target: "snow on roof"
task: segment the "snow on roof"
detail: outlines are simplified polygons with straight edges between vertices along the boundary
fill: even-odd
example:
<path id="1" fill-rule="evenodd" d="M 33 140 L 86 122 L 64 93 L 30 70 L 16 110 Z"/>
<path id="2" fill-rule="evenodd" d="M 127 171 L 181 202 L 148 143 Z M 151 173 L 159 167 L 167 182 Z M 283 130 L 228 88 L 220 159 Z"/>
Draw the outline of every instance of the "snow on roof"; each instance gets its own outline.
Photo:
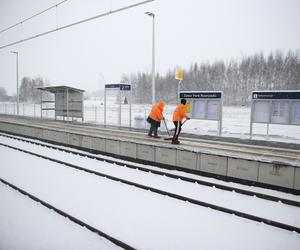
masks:
<path id="1" fill-rule="evenodd" d="M 56 86 L 40 87 L 36 88 L 43 91 L 48 91 L 52 93 L 54 93 L 67 90 L 67 89 L 75 92 L 83 92 L 86 90 L 82 90 L 80 89 L 67 86 L 66 86 L 60 85 L 62 86 Z"/>

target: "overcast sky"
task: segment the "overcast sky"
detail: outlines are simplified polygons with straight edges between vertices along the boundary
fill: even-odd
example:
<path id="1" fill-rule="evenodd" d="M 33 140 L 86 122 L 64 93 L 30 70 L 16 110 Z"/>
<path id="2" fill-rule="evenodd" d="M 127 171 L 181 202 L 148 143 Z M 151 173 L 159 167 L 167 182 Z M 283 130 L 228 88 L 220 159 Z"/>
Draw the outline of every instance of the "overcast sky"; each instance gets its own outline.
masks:
<path id="1" fill-rule="evenodd" d="M 179 0 L 158 0 L 144 5 L 85 23 L 32 40 L 9 47 L 0 50 L 0 87 L 4 87 L 10 96 L 16 93 L 16 58 L 10 51 L 19 51 L 19 77 L 35 77 L 40 76 L 49 80 L 52 85 L 67 85 L 87 90 L 95 90 L 103 87 L 104 83 L 118 83 L 123 73 L 129 74 L 141 71 L 151 72 L 152 19 L 143 13 L 147 11 L 155 12 L 156 34 L 156 71 L 164 75 L 169 68 L 179 67 L 188 68 L 192 62 L 212 62 L 218 59 L 228 60 L 232 58 L 240 59 L 244 55 L 250 55 L 262 51 L 266 53 L 280 49 L 284 51 L 300 49 L 300 0 L 294 0 Z M 0 35 L 0 46 L 86 18 L 138 2 L 143 0 L 69 0 L 57 8 L 50 11 Z M 63 0 L 0 0 L 0 30 L 19 22 Z"/>

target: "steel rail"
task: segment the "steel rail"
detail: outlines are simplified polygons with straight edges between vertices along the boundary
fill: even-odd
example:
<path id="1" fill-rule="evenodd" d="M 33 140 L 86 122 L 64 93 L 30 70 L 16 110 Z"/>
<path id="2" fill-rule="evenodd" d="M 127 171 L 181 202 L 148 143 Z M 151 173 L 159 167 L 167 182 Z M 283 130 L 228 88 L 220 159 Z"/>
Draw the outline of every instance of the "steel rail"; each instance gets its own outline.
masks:
<path id="1" fill-rule="evenodd" d="M 0 145 L 6 147 L 44 159 L 54 162 L 76 169 L 108 179 L 125 184 L 156 193 L 164 196 L 168 196 L 173 198 L 193 204 L 212 209 L 226 213 L 236 215 L 236 216 L 251 220 L 264 223 L 271 226 L 299 233 L 300 235 L 300 228 L 279 222 L 260 217 L 235 210 L 216 205 L 198 200 L 190 198 L 162 190 L 123 179 L 119 178 L 99 172 L 88 169 L 72 164 L 59 160 L 25 150 L 15 147 L 1 143 Z"/>
<path id="2" fill-rule="evenodd" d="M 81 226 L 86 228 L 94 233 L 98 234 L 98 235 L 103 237 L 117 245 L 125 249 L 132 250 L 136 249 L 119 240 L 88 224 L 79 219 L 48 203 L 29 193 L 23 189 L 12 184 L 5 180 L 0 177 L 1 182 L 18 191 L 24 195 L 48 208 L 65 217 L 69 219 L 75 223 Z"/>
<path id="3" fill-rule="evenodd" d="M 12 139 L 17 140 L 36 145 L 43 147 L 49 148 L 60 151 L 73 154 L 78 155 L 92 159 L 95 159 L 99 161 L 111 163 L 116 164 L 117 166 L 130 168 L 133 169 L 137 169 L 141 171 L 155 174 L 175 179 L 189 182 L 194 183 L 201 185 L 212 187 L 223 190 L 260 198 L 263 199 L 281 203 L 293 206 L 300 207 L 300 202 L 292 200 L 270 195 L 247 190 L 238 188 L 206 181 L 174 174 L 162 171 L 151 169 L 144 167 L 139 166 L 132 164 L 125 163 L 121 161 L 117 160 L 111 160 L 104 157 L 97 156 L 81 152 L 71 150 L 42 143 L 32 141 L 12 136 L 0 134 L 0 136 Z"/>

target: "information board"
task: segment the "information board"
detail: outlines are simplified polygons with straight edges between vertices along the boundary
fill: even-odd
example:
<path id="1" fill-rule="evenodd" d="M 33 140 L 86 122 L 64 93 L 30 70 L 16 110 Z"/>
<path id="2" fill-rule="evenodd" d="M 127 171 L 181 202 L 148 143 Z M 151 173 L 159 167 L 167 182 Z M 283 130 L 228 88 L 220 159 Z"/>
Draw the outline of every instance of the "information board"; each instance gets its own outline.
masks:
<path id="1" fill-rule="evenodd" d="M 222 119 L 222 91 L 181 91 L 179 95 L 180 99 L 187 99 L 187 112 L 189 112 L 189 116 L 193 119 L 214 120 L 219 122 L 219 135 L 221 135 Z"/>
<path id="2" fill-rule="evenodd" d="M 253 123 L 265 123 L 268 125 L 267 134 L 269 129 L 269 124 L 295 125 L 300 125 L 300 90 L 295 90 L 293 91 L 256 91 L 252 92 L 251 118 L 250 125 L 250 134 L 252 137 Z"/>
<path id="3" fill-rule="evenodd" d="M 210 92 L 202 91 L 204 92 L 194 91 L 182 91 L 181 90 L 180 95 L 181 100 L 182 98 L 186 99 L 190 106 L 189 109 L 191 118 L 198 119 L 216 120 L 220 120 L 221 112 L 222 92 L 220 91 L 214 92 Z"/>
<path id="4" fill-rule="evenodd" d="M 124 102 L 124 104 L 128 104 L 128 99 L 129 101 L 129 127 L 131 128 L 132 107 L 131 102 L 131 84 L 125 83 L 119 83 L 115 84 L 105 84 L 104 95 L 104 124 L 106 127 L 106 119 L 107 111 L 106 113 L 107 107 L 107 91 L 117 95 L 119 109 L 118 107 L 118 123 L 119 127 L 121 127 L 122 115 L 122 93 L 127 93 L 127 95 L 125 95 Z"/>
<path id="5" fill-rule="evenodd" d="M 131 84 L 119 83 L 121 84 L 105 84 L 105 89 L 114 89 L 124 91 L 130 91 L 131 89 Z"/>

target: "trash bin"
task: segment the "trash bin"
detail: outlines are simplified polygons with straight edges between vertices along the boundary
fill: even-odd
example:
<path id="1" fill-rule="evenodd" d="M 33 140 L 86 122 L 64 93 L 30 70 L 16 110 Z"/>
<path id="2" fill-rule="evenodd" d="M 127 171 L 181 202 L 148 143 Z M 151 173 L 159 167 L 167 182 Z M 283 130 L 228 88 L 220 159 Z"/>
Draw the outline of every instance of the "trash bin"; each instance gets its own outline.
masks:
<path id="1" fill-rule="evenodd" d="M 137 114 L 134 118 L 134 127 L 136 128 L 143 129 L 145 125 L 145 118 L 143 114 Z"/>

